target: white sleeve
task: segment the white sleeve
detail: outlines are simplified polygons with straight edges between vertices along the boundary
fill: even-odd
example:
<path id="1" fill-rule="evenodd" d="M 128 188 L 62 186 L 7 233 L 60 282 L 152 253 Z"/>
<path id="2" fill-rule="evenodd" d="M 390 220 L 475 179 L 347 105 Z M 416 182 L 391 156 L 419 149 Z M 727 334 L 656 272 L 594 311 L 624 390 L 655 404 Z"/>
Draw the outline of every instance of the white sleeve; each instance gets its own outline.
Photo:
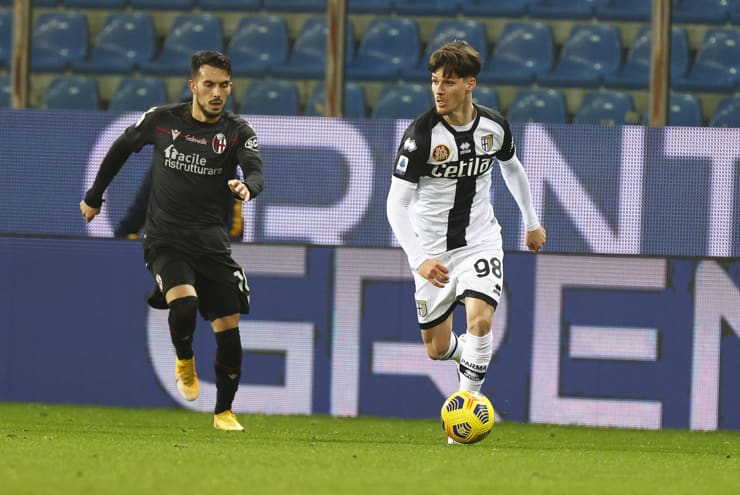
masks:
<path id="1" fill-rule="evenodd" d="M 410 266 L 414 271 L 427 257 L 421 247 L 410 220 L 409 207 L 415 191 L 414 185 L 404 180 L 392 177 L 391 185 L 387 198 L 386 211 L 388 221 L 395 235 L 408 258 Z"/>
<path id="2" fill-rule="evenodd" d="M 531 196 L 529 182 L 524 168 L 515 154 L 510 160 L 500 162 L 501 168 L 501 172 L 508 189 L 515 200 L 521 212 L 526 231 L 531 231 L 540 227 L 540 223 L 537 214 L 534 209 Z"/>

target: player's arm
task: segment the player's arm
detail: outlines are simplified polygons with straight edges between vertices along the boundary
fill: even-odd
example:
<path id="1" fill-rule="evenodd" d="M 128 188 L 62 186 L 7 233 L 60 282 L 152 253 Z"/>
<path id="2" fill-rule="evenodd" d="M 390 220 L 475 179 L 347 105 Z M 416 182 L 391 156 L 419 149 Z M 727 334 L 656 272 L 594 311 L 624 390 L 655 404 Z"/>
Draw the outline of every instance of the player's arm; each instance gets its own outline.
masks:
<path id="1" fill-rule="evenodd" d="M 103 194 L 115 176 L 131 154 L 135 151 L 131 146 L 128 140 L 123 135 L 116 139 L 104 157 L 93 184 L 91 188 L 87 190 L 83 200 L 80 203 L 80 209 L 87 222 L 90 222 L 100 211 L 103 201 Z"/>
<path id="2" fill-rule="evenodd" d="M 239 148 L 237 153 L 239 165 L 242 170 L 243 176 L 243 181 L 236 179 L 232 179 L 228 181 L 229 188 L 236 197 L 244 201 L 252 200 L 264 190 L 264 180 L 262 160 L 259 150 L 258 138 L 254 132 L 249 126 L 245 125 L 240 130 Z"/>

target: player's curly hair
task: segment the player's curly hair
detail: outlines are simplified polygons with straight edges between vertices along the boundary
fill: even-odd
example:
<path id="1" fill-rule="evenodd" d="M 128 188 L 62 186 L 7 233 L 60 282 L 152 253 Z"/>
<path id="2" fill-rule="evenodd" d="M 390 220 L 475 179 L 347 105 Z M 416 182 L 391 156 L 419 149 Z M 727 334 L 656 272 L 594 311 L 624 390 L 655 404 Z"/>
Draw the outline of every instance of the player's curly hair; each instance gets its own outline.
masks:
<path id="1" fill-rule="evenodd" d="M 197 77 L 200 67 L 204 65 L 212 66 L 226 71 L 230 77 L 232 73 L 232 69 L 231 62 L 228 56 L 220 52 L 216 51 L 203 50 L 195 53 L 191 56 L 190 71 L 191 69 L 191 78 L 194 79 Z"/>
<path id="2" fill-rule="evenodd" d="M 433 52 L 430 57 L 428 64 L 428 68 L 431 73 L 436 72 L 439 68 L 444 68 L 444 76 L 448 77 L 454 75 L 461 77 L 475 77 L 479 74 L 481 67 L 480 53 L 464 40 L 455 40 L 444 45 Z"/>

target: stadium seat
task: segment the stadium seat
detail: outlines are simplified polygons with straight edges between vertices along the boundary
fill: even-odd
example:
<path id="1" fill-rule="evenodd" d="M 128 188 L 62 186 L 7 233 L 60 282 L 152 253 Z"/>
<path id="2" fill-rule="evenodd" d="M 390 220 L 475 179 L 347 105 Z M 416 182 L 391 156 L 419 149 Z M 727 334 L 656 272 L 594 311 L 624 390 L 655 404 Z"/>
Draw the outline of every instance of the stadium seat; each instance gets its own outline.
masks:
<path id="1" fill-rule="evenodd" d="M 702 109 L 701 102 L 698 96 L 691 94 L 671 94 L 669 98 L 669 105 L 667 119 L 667 125 L 672 126 L 699 127 L 703 125 Z M 643 117 L 643 123 L 648 125 L 650 113 L 649 109 Z"/>
<path id="2" fill-rule="evenodd" d="M 710 127 L 740 127 L 740 97 L 736 96 L 728 96 L 723 98 L 722 98 L 716 107 L 710 119 L 709 124 Z"/>
<path id="3" fill-rule="evenodd" d="M 401 77 L 408 81 L 429 81 L 430 75 L 428 68 L 428 61 L 432 53 L 440 47 L 449 42 L 457 40 L 463 40 L 467 42 L 481 54 L 481 65 L 485 64 L 488 47 L 486 28 L 482 22 L 477 20 L 444 20 L 437 23 L 427 44 L 423 55 L 416 66 L 404 66 L 401 71 Z"/>
<path id="4" fill-rule="evenodd" d="M 283 64 L 287 58 L 289 48 L 288 27 L 284 17 L 275 15 L 256 15 L 242 17 L 234 30 L 226 49 L 232 63 L 232 71 L 235 76 L 248 77 L 264 77 L 272 66 Z"/>
<path id="5" fill-rule="evenodd" d="M 230 11 L 236 11 L 242 13 L 257 13 L 262 7 L 262 0 L 196 0 L 196 5 L 202 10 L 206 12 L 211 10 Z"/>
<path id="6" fill-rule="evenodd" d="M 482 17 L 524 17 L 526 13 L 528 5 L 537 0 L 499 0 L 495 1 L 487 0 L 460 0 L 461 9 L 463 16 L 467 18 Z"/>
<path id="7" fill-rule="evenodd" d="M 370 14 L 389 15 L 392 13 L 393 9 L 394 0 L 348 0 L 347 7 L 348 12 L 352 14 Z"/>
<path id="8" fill-rule="evenodd" d="M 195 0 L 128 0 L 130 5 L 134 9 L 167 10 L 186 11 L 191 10 L 195 4 Z"/>
<path id="9" fill-rule="evenodd" d="M 183 14 L 176 17 L 172 23 L 165 38 L 162 50 L 155 60 L 141 64 L 140 68 L 143 73 L 150 74 L 157 74 L 170 76 L 177 75 L 189 75 L 189 66 L 192 53 L 201 50 L 211 50 L 224 51 L 224 31 L 221 17 L 215 15 L 199 14 Z"/>
<path id="10" fill-rule="evenodd" d="M 155 54 L 156 40 L 154 19 L 151 13 L 114 13 L 107 15 L 102 28 L 94 40 L 92 50 L 89 58 L 72 64 L 72 69 L 77 73 L 124 74 L 134 71 L 139 65 L 151 61 Z"/>
<path id="11" fill-rule="evenodd" d="M 140 78 L 127 78 L 122 79 L 117 86 L 113 94 L 109 103 L 108 110 L 113 112 L 140 111 L 145 111 L 154 106 L 169 103 L 166 85 L 162 79 L 152 77 Z"/>
<path id="12" fill-rule="evenodd" d="M 639 120 L 636 116 L 633 97 L 629 93 L 613 91 L 595 91 L 585 95 L 573 119 L 573 124 L 581 124 L 602 125 L 607 126 L 633 124 L 638 122 Z"/>
<path id="13" fill-rule="evenodd" d="M 499 111 L 501 106 L 498 91 L 494 88 L 482 86 L 477 86 L 473 93 L 473 102 L 480 105 Z"/>
<path id="14" fill-rule="evenodd" d="M 644 0 L 606 0 L 605 2 L 595 7 L 595 17 L 601 21 L 648 22 L 651 20 L 652 8 L 652 2 Z"/>
<path id="15" fill-rule="evenodd" d="M 552 71 L 537 76 L 537 80 L 541 85 L 558 87 L 567 86 L 591 88 L 600 86 L 604 76 L 617 72 L 620 66 L 622 49 L 619 31 L 616 26 L 607 24 L 575 25 L 569 33 L 561 49 L 559 59 Z"/>
<path id="16" fill-rule="evenodd" d="M 258 115 L 300 115 L 299 106 L 299 96 L 297 84 L 293 81 L 269 80 L 258 80 L 249 84 L 239 107 L 239 114 Z"/>
<path id="17" fill-rule="evenodd" d="M 567 109 L 565 96 L 561 91 L 550 89 L 528 89 L 521 90 L 516 94 L 507 114 L 507 119 L 511 122 L 528 122 L 551 123 L 555 124 L 568 122 Z"/>
<path id="18" fill-rule="evenodd" d="M 263 0 L 264 9 L 269 12 L 309 13 L 325 13 L 327 8 L 327 0 Z"/>
<path id="19" fill-rule="evenodd" d="M 721 25 L 728 21 L 730 16 L 730 12 L 728 4 L 728 0 L 673 0 L 671 12 L 672 21 L 678 23 L 710 24 Z"/>
<path id="20" fill-rule="evenodd" d="M 31 71 L 36 72 L 64 72 L 72 62 L 83 60 L 87 55 L 89 44 L 88 23 L 86 15 L 78 12 L 55 11 L 41 14 L 34 25 L 31 38 Z"/>
<path id="21" fill-rule="evenodd" d="M 548 19 L 590 19 L 595 15 L 596 7 L 603 5 L 607 0 L 540 0 L 529 5 L 528 11 L 531 16 L 535 18 Z"/>
<path id="22" fill-rule="evenodd" d="M 376 102 L 372 109 L 371 114 L 371 118 L 404 119 L 412 119 L 431 109 L 433 105 L 433 101 L 430 89 L 427 85 L 395 83 L 390 83 L 383 86 Z"/>
<path id="23" fill-rule="evenodd" d="M 93 110 L 100 109 L 100 99 L 98 85 L 96 79 L 91 77 L 77 76 L 58 76 L 51 80 L 44 93 L 42 109 Z"/>
<path id="24" fill-rule="evenodd" d="M 74 9 L 72 8 L 111 10 L 123 10 L 128 2 L 128 0 L 63 0 L 63 4 L 65 8 Z"/>
<path id="25" fill-rule="evenodd" d="M 553 29 L 549 24 L 538 22 L 512 22 L 505 25 L 493 48 L 487 64 L 484 64 L 478 78 L 480 82 L 495 84 L 526 85 L 532 84 L 538 75 L 549 72 L 552 68 L 555 60 L 555 47 Z"/>
<path id="26" fill-rule="evenodd" d="M 416 20 L 408 18 L 379 18 L 371 21 L 363 35 L 358 48 L 356 57 L 345 68 L 346 78 L 352 80 L 383 81 L 396 81 L 400 76 L 402 68 L 416 66 L 419 61 L 419 57 L 422 50 L 419 26 Z"/>
<path id="27" fill-rule="evenodd" d="M 671 87 L 678 90 L 690 92 L 733 92 L 740 77 L 740 31 L 734 28 L 719 28 L 707 30 L 697 51 L 692 67 L 686 77 L 674 79 L 671 83 Z"/>
<path id="28" fill-rule="evenodd" d="M 344 89 L 344 106 L 343 117 L 348 118 L 365 118 L 367 114 L 366 100 L 364 87 L 358 83 L 346 82 Z M 323 116 L 325 113 L 326 99 L 324 82 L 315 86 L 310 96 L 303 115 L 314 116 Z"/>
<path id="29" fill-rule="evenodd" d="M 291 52 L 284 64 L 271 67 L 270 73 L 279 78 L 302 79 L 323 79 L 325 75 L 328 29 L 326 17 L 313 17 L 305 20 L 295 41 Z M 345 64 L 349 66 L 354 56 L 354 34 L 352 22 L 348 20 L 346 26 L 346 37 Z"/>
<path id="30" fill-rule="evenodd" d="M 12 54 L 13 11 L 9 9 L 2 9 L 0 12 L 0 69 L 9 68 Z"/>
<path id="31" fill-rule="evenodd" d="M 459 0 L 395 0 L 395 12 L 400 15 L 413 16 L 456 16 L 459 10 Z"/>
<path id="32" fill-rule="evenodd" d="M 651 29 L 648 25 L 640 29 L 630 45 L 625 61 L 620 71 L 615 74 L 605 75 L 604 80 L 605 86 L 609 88 L 638 89 L 648 89 L 650 81 L 650 72 L 652 61 L 652 41 Z M 686 29 L 678 26 L 672 26 L 670 54 L 671 61 L 670 66 L 670 75 L 672 79 L 685 76 L 689 63 L 689 41 Z"/>
<path id="33" fill-rule="evenodd" d="M 11 98 L 12 90 L 11 81 L 9 76 L 0 76 L 0 108 L 9 108 L 11 103 Z"/>

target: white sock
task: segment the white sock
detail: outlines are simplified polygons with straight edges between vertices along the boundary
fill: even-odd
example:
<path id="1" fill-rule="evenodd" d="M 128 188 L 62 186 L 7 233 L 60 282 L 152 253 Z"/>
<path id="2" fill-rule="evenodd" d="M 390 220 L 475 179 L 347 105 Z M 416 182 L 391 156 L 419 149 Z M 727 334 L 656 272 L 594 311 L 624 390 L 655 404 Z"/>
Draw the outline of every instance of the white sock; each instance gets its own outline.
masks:
<path id="1" fill-rule="evenodd" d="M 453 330 L 450 336 L 450 340 L 449 347 L 447 353 L 439 360 L 453 360 L 459 364 L 460 360 L 464 346 L 464 339 L 460 338 Z"/>
<path id="2" fill-rule="evenodd" d="M 480 392 L 492 355 L 492 335 L 490 332 L 483 336 L 477 336 L 467 333 L 465 339 L 465 343 L 460 360 L 460 378 L 459 389 Z"/>

